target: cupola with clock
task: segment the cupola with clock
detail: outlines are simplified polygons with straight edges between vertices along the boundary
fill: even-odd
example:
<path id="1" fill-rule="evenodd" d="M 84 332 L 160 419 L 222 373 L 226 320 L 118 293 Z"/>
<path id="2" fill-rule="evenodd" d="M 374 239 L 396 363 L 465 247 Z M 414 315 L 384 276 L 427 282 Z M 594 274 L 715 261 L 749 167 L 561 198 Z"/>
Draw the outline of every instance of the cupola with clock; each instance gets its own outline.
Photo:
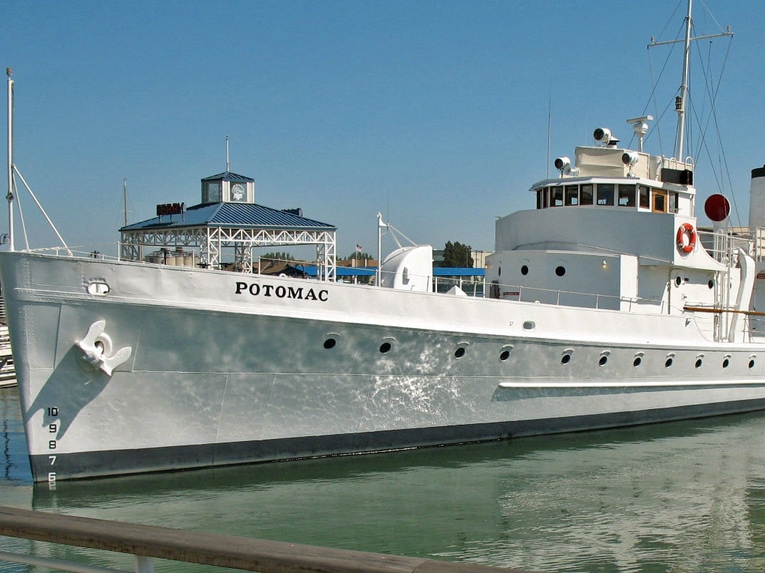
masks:
<path id="1" fill-rule="evenodd" d="M 236 174 L 226 170 L 225 172 L 205 178 L 201 180 L 202 192 L 202 203 L 217 203 L 221 202 L 230 203 L 244 203 L 251 204 L 255 203 L 255 194 L 254 179 Z"/>

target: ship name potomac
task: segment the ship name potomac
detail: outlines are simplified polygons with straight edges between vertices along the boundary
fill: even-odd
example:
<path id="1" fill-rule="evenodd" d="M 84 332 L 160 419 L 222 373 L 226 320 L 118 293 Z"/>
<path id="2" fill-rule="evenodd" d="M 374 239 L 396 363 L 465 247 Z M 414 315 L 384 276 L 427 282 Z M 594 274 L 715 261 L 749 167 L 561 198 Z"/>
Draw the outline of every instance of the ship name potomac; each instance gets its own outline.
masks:
<path id="1" fill-rule="evenodd" d="M 276 285 L 266 283 L 262 284 L 254 282 L 252 283 L 237 281 L 236 284 L 235 294 L 239 295 L 248 293 L 253 296 L 258 296 L 305 300 L 311 300 L 325 302 L 328 300 L 328 290 L 325 289 L 317 290 L 310 288 Z"/>

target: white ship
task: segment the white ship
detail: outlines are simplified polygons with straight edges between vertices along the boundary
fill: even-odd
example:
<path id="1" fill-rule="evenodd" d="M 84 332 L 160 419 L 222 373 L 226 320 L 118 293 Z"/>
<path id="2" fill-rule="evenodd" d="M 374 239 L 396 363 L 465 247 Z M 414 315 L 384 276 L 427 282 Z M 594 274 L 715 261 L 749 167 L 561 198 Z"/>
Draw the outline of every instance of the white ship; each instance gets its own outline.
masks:
<path id="1" fill-rule="evenodd" d="M 596 129 L 593 145 L 576 148 L 573 161 L 556 159 L 559 176 L 533 184 L 537 209 L 513 213 L 496 221 L 496 251 L 487 260 L 485 298 L 432 291 L 432 249 L 427 246 L 399 248 L 383 261 L 376 285 L 347 284 L 337 280 L 334 226 L 256 205 L 252 180 L 227 172 L 202 180 L 202 203 L 193 207 L 164 206 L 155 219 L 122 228 L 119 261 L 60 248 L 48 252 L 15 250 L 12 236 L 7 251 L 0 254 L 0 269 L 33 477 L 43 481 L 377 451 L 630 425 L 755 410 L 765 408 L 765 268 L 762 231 L 755 228 L 765 215 L 765 167 L 752 171 L 750 228 L 726 227 L 728 205 L 721 195 L 706 204 L 716 226 L 706 232 L 698 227 L 693 163 L 642 151 L 649 116 L 630 119 L 638 139 L 638 150 L 622 149 L 608 129 Z M 316 244 L 321 265 L 317 280 L 253 274 L 253 250 L 261 245 Z M 16 170 L 9 151 L 10 222 L 12 235 Z M 683 158 L 684 87 L 679 96 L 678 158 Z M 226 249 L 235 253 L 235 271 L 220 268 Z M 685 87 L 691 26 L 689 6 L 686 40 Z M 13 82 L 9 74 L 9 111 Z"/>

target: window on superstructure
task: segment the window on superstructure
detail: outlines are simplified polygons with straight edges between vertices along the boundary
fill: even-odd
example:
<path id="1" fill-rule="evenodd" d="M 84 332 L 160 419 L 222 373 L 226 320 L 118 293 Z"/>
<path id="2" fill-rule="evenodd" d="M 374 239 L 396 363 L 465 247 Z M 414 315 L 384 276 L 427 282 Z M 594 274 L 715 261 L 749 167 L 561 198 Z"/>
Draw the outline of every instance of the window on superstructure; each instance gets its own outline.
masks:
<path id="1" fill-rule="evenodd" d="M 639 207 L 649 209 L 650 207 L 650 188 L 641 184 L 638 189 L 639 189 Z"/>
<path id="2" fill-rule="evenodd" d="M 618 205 L 625 207 L 634 207 L 636 204 L 636 185 L 628 185 L 620 184 L 618 187 Z"/>
<path id="3" fill-rule="evenodd" d="M 567 185 L 565 188 L 565 205 L 570 206 L 574 206 L 579 204 L 579 192 L 578 185 Z"/>
<path id="4" fill-rule="evenodd" d="M 652 211 L 657 212 L 666 212 L 667 200 L 667 193 L 665 192 L 654 189 L 652 195 L 653 204 Z"/>
<path id="5" fill-rule="evenodd" d="M 537 204 L 536 207 L 537 209 L 541 209 L 545 208 L 545 200 L 544 202 L 545 194 L 545 188 L 537 188 L 536 191 Z"/>
<path id="6" fill-rule="evenodd" d="M 668 208 L 668 212 L 674 213 L 678 213 L 678 202 L 679 196 L 677 192 L 670 192 L 668 196 L 668 201 L 669 203 Z"/>
<path id="7" fill-rule="evenodd" d="M 551 207 L 563 206 L 563 191 L 564 191 L 562 186 L 556 186 L 551 188 Z"/>
<path id="8" fill-rule="evenodd" d="M 593 184 L 582 184 L 580 190 L 580 196 L 579 205 L 593 205 Z"/>
<path id="9" fill-rule="evenodd" d="M 614 205 L 615 185 L 613 184 L 597 184 L 597 205 L 607 205 L 612 206 Z"/>

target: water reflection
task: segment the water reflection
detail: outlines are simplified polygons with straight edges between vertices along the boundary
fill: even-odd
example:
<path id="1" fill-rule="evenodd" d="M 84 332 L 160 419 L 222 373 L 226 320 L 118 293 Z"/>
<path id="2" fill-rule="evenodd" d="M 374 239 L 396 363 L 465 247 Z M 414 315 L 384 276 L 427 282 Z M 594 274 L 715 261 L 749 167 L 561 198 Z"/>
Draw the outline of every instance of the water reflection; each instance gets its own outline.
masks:
<path id="1" fill-rule="evenodd" d="M 33 488 L 31 503 L 35 509 L 101 518 L 352 549 L 459 560 L 555 572 L 751 572 L 765 570 L 765 415 L 754 414 L 619 430 L 372 455 L 60 483 L 54 492 L 45 484 Z"/>
<path id="2" fill-rule="evenodd" d="M 0 457 L 1 461 L 0 472 L 0 483 L 31 483 L 31 475 L 24 436 L 17 391 L 15 387 L 0 388 Z M 0 485 L 1 492 L 4 486 Z"/>

